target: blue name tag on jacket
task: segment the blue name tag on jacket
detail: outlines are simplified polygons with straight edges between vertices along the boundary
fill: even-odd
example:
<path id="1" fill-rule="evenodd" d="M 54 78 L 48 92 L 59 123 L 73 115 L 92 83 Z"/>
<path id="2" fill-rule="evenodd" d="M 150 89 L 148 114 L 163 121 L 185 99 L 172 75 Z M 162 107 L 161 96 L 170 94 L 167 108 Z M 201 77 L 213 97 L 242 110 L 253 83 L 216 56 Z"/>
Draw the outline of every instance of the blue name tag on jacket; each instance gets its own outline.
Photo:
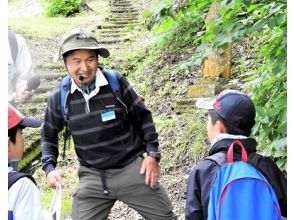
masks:
<path id="1" fill-rule="evenodd" d="M 116 118 L 115 113 L 114 111 L 108 111 L 110 112 L 102 113 L 101 115 L 103 123 L 104 122 L 115 119 Z"/>

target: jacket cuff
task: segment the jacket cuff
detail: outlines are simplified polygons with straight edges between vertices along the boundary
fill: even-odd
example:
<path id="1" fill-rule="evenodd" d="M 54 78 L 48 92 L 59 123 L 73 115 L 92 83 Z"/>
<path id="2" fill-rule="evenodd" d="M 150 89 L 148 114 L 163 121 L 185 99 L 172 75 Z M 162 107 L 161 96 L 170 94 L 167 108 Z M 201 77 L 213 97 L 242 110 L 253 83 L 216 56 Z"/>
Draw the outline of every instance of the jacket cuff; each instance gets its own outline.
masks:
<path id="1" fill-rule="evenodd" d="M 43 167 L 43 169 L 45 172 L 46 174 L 46 178 L 48 174 L 48 173 L 55 169 L 55 167 L 51 164 L 47 164 L 47 165 Z"/>
<path id="2" fill-rule="evenodd" d="M 159 151 L 157 146 L 147 145 L 146 147 L 146 151 L 149 152 L 158 152 Z"/>

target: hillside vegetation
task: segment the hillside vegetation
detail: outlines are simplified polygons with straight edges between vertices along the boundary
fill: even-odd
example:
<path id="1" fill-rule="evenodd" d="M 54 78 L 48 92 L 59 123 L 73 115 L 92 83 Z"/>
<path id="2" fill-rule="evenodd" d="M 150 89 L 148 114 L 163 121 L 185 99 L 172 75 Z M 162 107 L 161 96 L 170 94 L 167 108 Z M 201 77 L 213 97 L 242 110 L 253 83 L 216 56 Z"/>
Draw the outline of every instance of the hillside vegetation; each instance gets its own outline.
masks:
<path id="1" fill-rule="evenodd" d="M 193 54 L 184 62 L 178 62 L 178 72 L 193 71 L 199 67 L 210 53 L 210 51 L 206 49 L 208 45 L 213 48 L 226 48 L 229 43 L 233 43 L 232 81 L 230 86 L 234 87 L 235 82 L 234 79 L 238 79 L 240 88 L 252 95 L 255 104 L 257 108 L 256 126 L 254 128 L 253 136 L 256 136 L 260 144 L 259 149 L 269 156 L 275 158 L 278 164 L 282 169 L 286 170 L 287 122 L 287 77 L 286 50 L 287 38 L 286 34 L 287 14 L 286 1 L 240 0 L 222 1 L 218 1 L 221 5 L 219 12 L 219 18 L 212 22 L 207 24 L 203 23 L 212 1 L 203 0 L 195 1 L 191 0 L 174 2 L 169 0 L 164 0 L 159 2 L 147 14 L 148 26 L 157 37 L 157 48 L 174 48 L 174 53 L 179 48 L 187 47 L 194 48 Z"/>
<path id="2" fill-rule="evenodd" d="M 138 93 L 144 96 L 146 105 L 152 110 L 155 124 L 159 134 L 160 148 L 163 154 L 161 165 L 161 182 L 166 189 L 180 218 L 184 220 L 185 193 L 187 177 L 193 166 L 206 155 L 209 144 L 206 137 L 206 113 L 197 109 L 192 105 L 183 109 L 176 105 L 176 101 L 186 99 L 188 87 L 194 84 L 201 75 L 201 66 L 211 51 L 206 48 L 224 49 L 232 42 L 232 69 L 230 79 L 225 87 L 239 89 L 250 94 L 256 106 L 257 116 L 253 134 L 259 143 L 259 151 L 273 158 L 281 169 L 287 172 L 287 74 L 286 51 L 287 37 L 286 33 L 287 15 L 286 1 L 260 0 L 219 0 L 221 7 L 218 18 L 208 25 L 204 22 L 211 4 L 216 1 L 208 0 L 136 0 L 137 20 L 133 23 L 128 25 L 119 33 L 113 33 L 105 21 L 112 10 L 108 0 L 90 1 L 75 1 L 86 3 L 92 10 L 83 9 L 69 16 L 48 17 L 43 15 L 36 17 L 13 17 L 8 20 L 11 29 L 24 35 L 28 41 L 33 57 L 36 72 L 43 77 L 42 94 L 35 97 L 37 105 L 30 103 L 21 107 L 28 114 L 33 114 L 37 117 L 43 118 L 45 103 L 48 92 L 62 76 L 67 74 L 61 62 L 54 64 L 51 61 L 58 48 L 58 41 L 61 34 L 72 27 L 83 26 L 95 30 L 96 36 L 106 36 L 100 41 L 110 49 L 111 57 L 101 61 L 103 66 L 113 69 L 127 77 Z M 65 182 L 62 212 L 64 218 L 69 218 L 71 210 L 71 196 L 76 188 L 78 163 L 72 146 L 67 150 L 65 161 L 60 156 L 58 166 L 64 174 Z M 44 173 L 41 169 L 40 159 L 34 163 L 35 176 L 42 191 L 44 205 L 48 210 L 53 193 L 46 182 Z M 136 213 L 118 202 L 113 209 L 109 219 L 141 219 Z M 18 0 L 13 0 L 10 7 L 17 5 Z M 97 30 L 99 24 L 108 28 Z M 46 6 L 46 1 L 42 0 L 39 5 Z M 63 147 L 61 142 L 60 151 Z"/>

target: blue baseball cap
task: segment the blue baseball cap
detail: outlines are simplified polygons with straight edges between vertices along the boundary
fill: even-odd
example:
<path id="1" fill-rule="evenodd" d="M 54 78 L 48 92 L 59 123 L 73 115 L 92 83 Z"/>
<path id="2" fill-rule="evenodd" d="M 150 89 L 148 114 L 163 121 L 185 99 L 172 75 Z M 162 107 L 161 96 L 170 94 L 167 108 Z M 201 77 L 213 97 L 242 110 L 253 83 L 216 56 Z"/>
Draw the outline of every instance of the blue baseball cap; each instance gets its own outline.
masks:
<path id="1" fill-rule="evenodd" d="M 235 90 L 226 89 L 217 96 L 215 100 L 211 101 L 207 101 L 199 100 L 196 103 L 196 107 L 204 109 L 214 109 L 220 117 L 230 124 L 238 128 L 242 128 L 246 127 L 251 129 L 255 123 L 255 117 L 256 113 L 254 104 L 250 98 L 245 94 L 239 91 Z"/>

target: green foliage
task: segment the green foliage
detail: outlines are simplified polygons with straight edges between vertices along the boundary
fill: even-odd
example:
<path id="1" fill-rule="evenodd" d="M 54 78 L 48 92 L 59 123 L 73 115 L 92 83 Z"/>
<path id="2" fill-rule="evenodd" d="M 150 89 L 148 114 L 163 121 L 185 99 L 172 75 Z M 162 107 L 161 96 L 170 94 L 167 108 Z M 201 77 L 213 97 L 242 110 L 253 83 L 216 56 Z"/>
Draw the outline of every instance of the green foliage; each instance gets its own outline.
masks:
<path id="1" fill-rule="evenodd" d="M 204 23 L 209 8 L 214 1 L 202 0 L 204 1 L 187 0 L 176 4 L 183 4 L 178 7 L 175 4 L 171 5 L 170 2 L 162 0 L 161 8 L 151 9 L 157 15 L 147 16 L 149 26 L 158 39 L 158 46 L 162 47 L 168 44 L 174 44 L 178 46 L 188 45 L 192 45 L 196 48 L 195 53 L 189 60 L 179 67 L 190 70 L 202 64 L 205 58 L 211 54 L 212 49 L 224 50 L 229 44 L 234 42 L 243 44 L 245 40 L 250 39 L 250 46 L 255 49 L 254 57 L 250 60 L 246 60 L 246 64 L 239 64 L 240 68 L 245 72 L 239 73 L 239 78 L 245 78 L 245 82 L 242 89 L 251 92 L 257 111 L 256 124 L 253 131 L 253 135 L 258 139 L 260 149 L 266 155 L 275 159 L 277 163 L 281 168 L 286 170 L 287 146 L 287 86 L 286 58 L 287 34 L 286 30 L 287 18 L 287 8 L 285 0 L 221 0 L 215 1 L 220 4 L 217 18 L 213 21 L 208 23 Z"/>
<path id="2" fill-rule="evenodd" d="M 183 46 L 187 44 L 187 43 L 191 43 L 191 39 L 195 37 L 199 32 L 204 25 L 205 13 L 208 9 L 209 1 L 205 0 L 193 1 L 187 1 L 186 5 L 182 7 L 178 8 L 171 5 L 171 1 L 164 0 L 159 2 L 159 7 L 154 7 L 150 9 L 149 14 L 155 13 L 157 16 L 147 16 L 148 28 L 155 34 L 160 34 L 157 45 L 160 48 L 164 47 L 167 43 L 172 42 L 179 46 Z"/>
<path id="3" fill-rule="evenodd" d="M 82 2 L 82 0 L 48 0 L 48 5 L 46 8 L 45 12 L 47 16 L 51 17 L 60 16 L 58 15 L 64 16 L 68 16 L 80 11 L 79 10 Z"/>

